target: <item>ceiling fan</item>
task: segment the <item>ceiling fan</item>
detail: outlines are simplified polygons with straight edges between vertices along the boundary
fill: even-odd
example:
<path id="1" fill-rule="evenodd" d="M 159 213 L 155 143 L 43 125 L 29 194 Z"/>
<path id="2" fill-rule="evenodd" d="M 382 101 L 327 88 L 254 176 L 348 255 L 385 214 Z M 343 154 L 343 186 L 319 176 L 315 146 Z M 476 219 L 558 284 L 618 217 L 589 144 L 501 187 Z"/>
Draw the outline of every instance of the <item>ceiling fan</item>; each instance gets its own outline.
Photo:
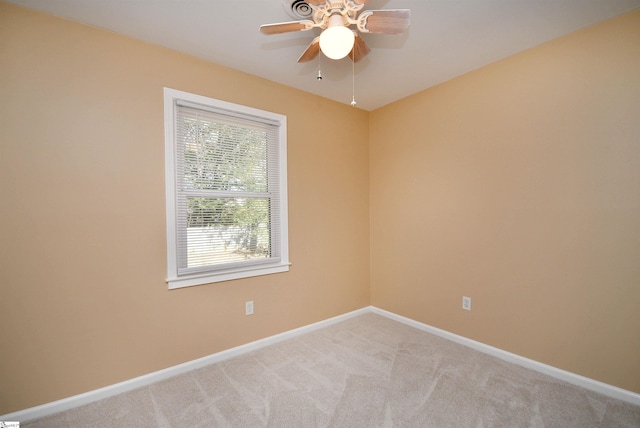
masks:
<path id="1" fill-rule="evenodd" d="M 359 33 L 384 34 L 401 34 L 408 28 L 410 19 L 410 10 L 406 9 L 380 10 L 362 10 L 369 0 L 304 0 L 312 9 L 312 19 L 262 25 L 259 30 L 264 34 L 269 35 L 300 31 L 306 31 L 319 27 L 323 32 L 314 39 L 298 59 L 300 63 L 312 60 L 322 51 L 324 55 L 332 59 L 340 59 L 349 55 L 353 62 L 358 62 L 371 51 Z M 352 25 L 356 26 L 357 30 L 348 28 Z"/>

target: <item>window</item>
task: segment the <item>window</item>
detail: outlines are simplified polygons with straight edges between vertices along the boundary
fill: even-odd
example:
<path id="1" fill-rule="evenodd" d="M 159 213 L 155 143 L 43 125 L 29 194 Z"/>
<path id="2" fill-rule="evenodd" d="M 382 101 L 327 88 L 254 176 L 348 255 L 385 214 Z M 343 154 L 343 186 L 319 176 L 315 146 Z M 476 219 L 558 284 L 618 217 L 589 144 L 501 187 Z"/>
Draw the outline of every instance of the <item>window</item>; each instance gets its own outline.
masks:
<path id="1" fill-rule="evenodd" d="M 169 289 L 287 271 L 289 270 L 287 229 L 286 145 L 286 116 L 276 114 L 171 89 L 165 88 L 165 147 L 168 277 Z"/>

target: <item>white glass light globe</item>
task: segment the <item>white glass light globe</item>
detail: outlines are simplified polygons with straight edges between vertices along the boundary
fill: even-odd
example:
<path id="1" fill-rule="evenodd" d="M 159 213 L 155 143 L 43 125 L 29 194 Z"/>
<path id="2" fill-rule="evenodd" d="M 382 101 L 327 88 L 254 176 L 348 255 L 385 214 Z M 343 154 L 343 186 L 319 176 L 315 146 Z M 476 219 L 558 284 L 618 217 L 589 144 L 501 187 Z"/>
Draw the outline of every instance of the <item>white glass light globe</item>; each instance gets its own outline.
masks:
<path id="1" fill-rule="evenodd" d="M 355 37 L 353 31 L 344 26 L 335 26 L 325 29 L 320 36 L 319 44 L 322 51 L 328 58 L 336 60 L 341 59 L 348 55 L 351 51 L 353 49 Z"/>

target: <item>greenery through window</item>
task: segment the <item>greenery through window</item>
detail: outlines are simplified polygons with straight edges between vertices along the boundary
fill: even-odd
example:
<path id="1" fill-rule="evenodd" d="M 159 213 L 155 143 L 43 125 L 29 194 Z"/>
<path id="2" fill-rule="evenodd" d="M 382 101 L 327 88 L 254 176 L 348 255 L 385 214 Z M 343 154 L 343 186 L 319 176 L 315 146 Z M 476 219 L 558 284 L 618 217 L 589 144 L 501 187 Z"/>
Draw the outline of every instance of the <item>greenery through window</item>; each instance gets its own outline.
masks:
<path id="1" fill-rule="evenodd" d="M 175 114 L 173 147 L 175 159 L 175 205 L 176 275 L 180 277 L 205 272 L 227 272 L 238 267 L 254 268 L 257 263 L 283 264 L 283 221 L 282 197 L 286 186 L 282 179 L 282 153 L 281 122 L 263 118 L 257 121 L 255 116 L 177 99 L 173 108 Z"/>
<path id="2" fill-rule="evenodd" d="M 183 191 L 187 194 L 194 193 L 193 197 L 187 197 L 187 268 L 270 256 L 269 198 L 256 196 L 251 194 L 264 194 L 268 191 L 267 168 L 267 132 L 244 127 L 211 122 L 197 113 L 183 116 L 181 125 L 185 131 L 179 143 L 184 150 Z M 208 192 L 216 195 L 221 192 L 228 193 L 231 197 L 201 197 L 195 196 Z"/>

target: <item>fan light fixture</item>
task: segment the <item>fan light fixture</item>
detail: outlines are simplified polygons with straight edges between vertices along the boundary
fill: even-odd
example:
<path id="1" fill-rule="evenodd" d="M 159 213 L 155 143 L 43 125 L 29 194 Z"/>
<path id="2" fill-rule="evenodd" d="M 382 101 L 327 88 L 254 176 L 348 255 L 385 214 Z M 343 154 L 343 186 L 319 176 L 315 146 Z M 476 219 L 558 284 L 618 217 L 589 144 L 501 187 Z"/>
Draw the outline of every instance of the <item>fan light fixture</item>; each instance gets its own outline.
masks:
<path id="1" fill-rule="evenodd" d="M 320 48 L 324 55 L 331 59 L 337 60 L 345 57 L 350 53 L 354 46 L 355 36 L 352 30 L 344 26 L 344 22 L 342 16 L 338 15 L 332 15 L 329 19 L 329 27 L 323 31 L 320 36 L 319 41 Z"/>
<path id="2" fill-rule="evenodd" d="M 318 29 L 323 30 L 321 34 L 315 37 L 297 60 L 299 64 L 315 59 L 321 52 L 327 57 L 336 61 L 350 55 L 352 62 L 358 62 L 371 51 L 360 34 L 400 34 L 405 32 L 409 25 L 411 12 L 407 9 L 362 10 L 370 0 L 282 0 L 286 10 L 292 9 L 290 15 L 302 19 L 295 21 L 261 25 L 260 30 L 263 34 L 271 35 Z M 356 26 L 352 30 L 349 26 Z"/>
<path id="3" fill-rule="evenodd" d="M 318 58 L 318 71 L 317 80 L 322 81 L 322 74 L 320 70 L 320 51 L 329 59 L 340 60 L 348 55 L 352 63 L 352 97 L 351 106 L 356 107 L 355 92 L 355 63 L 359 61 L 369 53 L 370 49 L 360 33 L 385 34 L 400 34 L 406 31 L 409 25 L 411 11 L 407 9 L 375 10 L 361 11 L 370 0 L 282 0 L 286 11 L 290 8 L 292 16 L 302 19 L 295 21 L 261 25 L 260 30 L 263 34 L 270 35 L 317 29 L 323 30 L 321 34 L 315 37 L 297 60 L 300 64 Z M 357 26 L 353 30 L 348 27 L 353 25 Z"/>

